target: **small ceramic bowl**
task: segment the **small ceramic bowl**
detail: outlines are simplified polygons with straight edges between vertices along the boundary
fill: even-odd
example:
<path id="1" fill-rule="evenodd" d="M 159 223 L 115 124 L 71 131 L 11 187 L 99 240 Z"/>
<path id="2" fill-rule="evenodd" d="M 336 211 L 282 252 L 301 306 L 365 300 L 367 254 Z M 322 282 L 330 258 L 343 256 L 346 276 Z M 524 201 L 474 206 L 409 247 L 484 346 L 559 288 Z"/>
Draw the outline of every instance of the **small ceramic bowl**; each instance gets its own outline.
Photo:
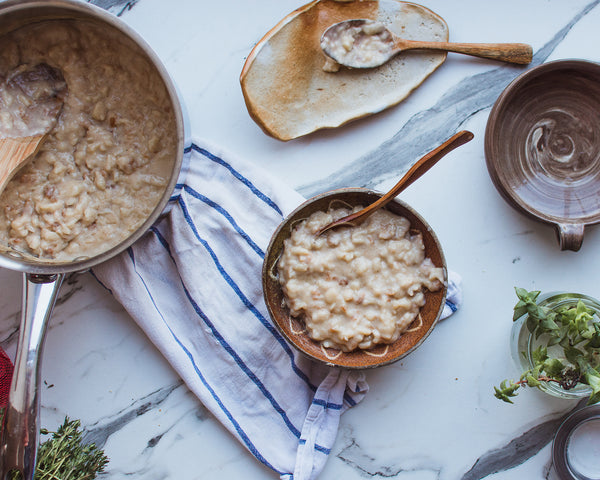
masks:
<path id="1" fill-rule="evenodd" d="M 356 369 L 377 367 L 394 362 L 404 357 L 418 347 L 431 332 L 441 315 L 445 303 L 447 279 L 447 269 L 442 249 L 436 236 L 431 228 L 419 214 L 406 204 L 396 199 L 387 205 L 388 210 L 409 220 L 412 228 L 421 231 L 425 248 L 425 255 L 431 259 L 435 266 L 444 268 L 444 287 L 436 292 L 425 291 L 426 303 L 421 310 L 422 324 L 420 328 L 402 334 L 397 341 L 388 345 L 380 345 L 368 350 L 356 350 L 348 352 L 325 348 L 307 336 L 302 320 L 291 316 L 285 303 L 282 289 L 275 275 L 278 260 L 282 252 L 284 240 L 290 237 L 292 225 L 318 211 L 326 211 L 339 201 L 351 206 L 361 205 L 366 206 L 378 199 L 382 194 L 367 189 L 357 188 L 347 188 L 332 191 L 311 198 L 290 214 L 280 225 L 273 234 L 264 259 L 262 277 L 264 298 L 270 315 L 274 323 L 287 340 L 302 353 L 313 359 L 328 365 Z"/>
<path id="2" fill-rule="evenodd" d="M 487 124 L 485 136 L 485 153 L 488 170 L 494 184 L 506 201 L 518 210 L 535 219 L 554 225 L 562 250 L 579 250 L 583 240 L 584 226 L 600 222 L 600 131 L 600 64 L 578 60 L 561 60 L 536 66 L 517 77 L 501 94 L 492 109 Z"/>

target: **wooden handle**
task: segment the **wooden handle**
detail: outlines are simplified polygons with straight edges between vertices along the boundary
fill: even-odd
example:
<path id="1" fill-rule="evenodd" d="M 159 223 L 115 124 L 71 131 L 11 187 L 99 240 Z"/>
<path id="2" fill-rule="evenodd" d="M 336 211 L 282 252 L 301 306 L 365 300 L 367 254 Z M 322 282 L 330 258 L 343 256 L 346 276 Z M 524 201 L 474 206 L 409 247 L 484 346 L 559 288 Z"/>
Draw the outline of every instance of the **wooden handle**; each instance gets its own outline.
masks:
<path id="1" fill-rule="evenodd" d="M 395 45 L 399 50 L 416 49 L 426 49 L 439 50 L 463 54 L 518 64 L 530 64 L 533 53 L 531 45 L 520 43 L 461 43 L 439 42 L 427 42 L 398 39 Z"/>
<path id="2" fill-rule="evenodd" d="M 442 158 L 451 151 L 460 146 L 470 141 L 474 136 L 472 132 L 464 130 L 454 135 L 439 146 L 425 155 L 413 165 L 391 190 L 374 202 L 361 210 L 332 222 L 319 230 L 316 235 L 316 237 L 331 229 L 342 225 L 351 224 L 357 224 L 364 220 L 378 209 L 383 207 L 398 195 L 402 191 L 419 178 L 432 167 Z"/>
<path id="3" fill-rule="evenodd" d="M 391 190 L 375 202 L 364 209 L 363 211 L 373 211 L 386 204 L 418 179 L 438 162 L 442 158 L 451 151 L 460 146 L 470 141 L 474 136 L 472 132 L 464 130 L 454 135 L 439 146 L 425 155 L 413 165 Z"/>

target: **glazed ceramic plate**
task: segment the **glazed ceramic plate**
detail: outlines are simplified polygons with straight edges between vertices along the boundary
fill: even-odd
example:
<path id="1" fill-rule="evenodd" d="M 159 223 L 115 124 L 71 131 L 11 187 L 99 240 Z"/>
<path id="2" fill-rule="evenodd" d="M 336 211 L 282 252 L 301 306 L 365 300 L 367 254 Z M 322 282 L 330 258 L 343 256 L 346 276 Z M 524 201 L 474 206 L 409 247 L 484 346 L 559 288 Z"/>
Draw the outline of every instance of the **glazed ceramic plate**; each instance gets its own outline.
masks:
<path id="1" fill-rule="evenodd" d="M 323 67 L 326 58 L 320 47 L 320 36 L 330 25 L 347 19 L 362 18 L 377 20 L 383 23 L 393 32 L 408 39 L 440 41 L 448 41 L 448 28 L 443 19 L 430 10 L 420 5 L 392 0 L 354 0 L 347 1 L 317 0 L 288 15 L 261 39 L 249 55 L 241 73 L 240 81 L 247 108 L 251 116 L 266 133 L 280 140 L 290 140 L 320 129 L 337 127 L 349 121 L 381 111 L 403 100 L 445 61 L 446 52 L 407 51 L 397 56 L 383 66 L 372 69 L 353 70 L 344 68 L 336 73 L 324 72 Z"/>
<path id="2" fill-rule="evenodd" d="M 445 259 L 437 237 L 423 218 L 408 205 L 398 200 L 392 201 L 387 208 L 394 213 L 405 217 L 410 221 L 412 229 L 418 230 L 422 233 L 426 256 L 432 259 L 435 266 L 443 267 L 445 277 L 444 287 L 436 292 L 425 291 L 426 303 L 422 308 L 420 318 L 414 321 L 406 332 L 394 343 L 387 345 L 381 345 L 369 350 L 357 350 L 347 353 L 332 349 L 327 349 L 307 336 L 302 319 L 291 317 L 285 304 L 282 290 L 276 277 L 277 262 L 282 251 L 284 239 L 289 238 L 292 226 L 316 211 L 325 211 L 337 201 L 342 201 L 347 205 L 369 205 L 382 195 L 367 189 L 350 188 L 337 190 L 319 195 L 307 201 L 290 214 L 278 228 L 273 235 L 265 256 L 262 273 L 264 298 L 270 315 L 275 324 L 288 341 L 300 351 L 312 359 L 329 365 L 355 369 L 378 367 L 399 360 L 417 348 L 431 332 L 441 315 L 446 299 L 447 272 Z"/>
<path id="3" fill-rule="evenodd" d="M 513 81 L 498 98 L 490 114 L 485 133 L 485 153 L 489 173 L 497 189 L 512 206 L 536 219 L 555 225 L 562 249 L 579 250 L 583 237 L 584 226 L 600 222 L 600 64 L 576 60 L 562 60 L 544 64 L 529 70 Z"/>

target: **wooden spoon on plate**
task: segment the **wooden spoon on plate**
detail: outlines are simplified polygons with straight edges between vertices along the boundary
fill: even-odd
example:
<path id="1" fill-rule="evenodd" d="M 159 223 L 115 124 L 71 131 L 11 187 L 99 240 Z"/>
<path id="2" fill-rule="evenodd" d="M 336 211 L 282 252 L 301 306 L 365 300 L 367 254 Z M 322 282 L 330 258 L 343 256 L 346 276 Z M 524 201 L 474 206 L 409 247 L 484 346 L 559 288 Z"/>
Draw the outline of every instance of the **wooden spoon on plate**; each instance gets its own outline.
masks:
<path id="1" fill-rule="evenodd" d="M 7 183 L 18 170 L 36 153 L 46 136 L 55 125 L 62 109 L 67 91 L 66 81 L 60 71 L 46 64 L 42 63 L 33 66 L 25 65 L 19 66 L 6 77 L 0 84 L 0 193 L 4 190 Z"/>
<path id="2" fill-rule="evenodd" d="M 532 47 L 526 44 L 518 43 L 458 43 L 427 41 L 419 41 L 403 39 L 395 35 L 385 27 L 382 23 L 366 19 L 354 19 L 337 23 L 329 27 L 323 34 L 320 41 L 321 47 L 325 54 L 341 65 L 353 68 L 371 68 L 379 66 L 385 63 L 400 52 L 413 49 L 423 49 L 453 52 L 518 64 L 529 64 L 532 59 Z"/>
<path id="3" fill-rule="evenodd" d="M 392 189 L 373 203 L 357 212 L 351 214 L 334 221 L 321 228 L 315 236 L 319 236 L 330 229 L 342 226 L 356 226 L 377 210 L 383 207 L 397 196 L 401 192 L 419 178 L 448 153 L 458 147 L 470 141 L 474 136 L 472 132 L 464 130 L 454 135 L 439 146 L 428 153 L 415 163 L 401 179 L 396 184 Z"/>

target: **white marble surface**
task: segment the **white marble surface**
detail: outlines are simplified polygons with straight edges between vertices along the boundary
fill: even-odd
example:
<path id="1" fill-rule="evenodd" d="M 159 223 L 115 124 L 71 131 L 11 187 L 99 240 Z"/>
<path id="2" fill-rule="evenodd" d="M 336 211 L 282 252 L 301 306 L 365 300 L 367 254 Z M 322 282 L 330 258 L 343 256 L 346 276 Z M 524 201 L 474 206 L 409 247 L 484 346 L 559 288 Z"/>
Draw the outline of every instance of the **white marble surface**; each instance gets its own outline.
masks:
<path id="1" fill-rule="evenodd" d="M 371 391 L 363 402 L 343 415 L 336 444 L 320 479 L 390 478 L 423 480 L 547 478 L 550 470 L 550 443 L 560 417 L 575 407 L 572 402 L 552 398 L 536 391 L 523 392 L 512 407 L 493 398 L 493 386 L 503 379 L 518 374 L 510 360 L 508 343 L 515 286 L 544 290 L 572 290 L 600 297 L 596 271 L 600 261 L 600 228 L 588 227 L 580 253 L 559 251 L 552 228 L 529 220 L 510 208 L 496 192 L 487 173 L 483 148 L 484 131 L 491 105 L 516 70 L 488 61 L 450 55 L 445 64 L 403 103 L 380 114 L 343 127 L 286 143 L 267 137 L 248 116 L 239 85 L 239 75 L 247 54 L 258 40 L 285 15 L 304 3 L 298 0 L 205 2 L 193 0 L 141 0 L 102 3 L 140 33 L 156 51 L 180 88 L 188 110 L 194 134 L 261 165 L 306 195 L 318 192 L 341 178 L 348 186 L 367 185 L 385 190 L 418 155 L 461 128 L 475 132 L 475 139 L 447 157 L 401 196 L 424 216 L 439 235 L 449 267 L 463 275 L 464 305 L 454 316 L 439 325 L 423 346 L 401 362 L 367 373 Z M 50 323 L 43 359 L 42 424 L 51 428 L 68 416 L 81 419 L 90 437 L 103 447 L 111 459 L 104 479 L 201 479 L 244 478 L 250 480 L 277 477 L 258 462 L 195 399 L 126 313 L 88 273 L 71 277 L 64 287 Z M 507 0 L 500 2 L 430 0 L 424 4 L 448 21 L 451 41 L 495 42 L 516 41 L 530 43 L 537 54 L 547 44 L 555 46 L 536 62 L 567 58 L 600 59 L 597 47 L 600 4 L 586 0 Z M 21 275 L 0 269 L 0 344 L 14 357 L 20 307 Z M 427 144 L 412 145 L 414 158 L 395 158 L 393 152 L 409 139 L 423 114 L 427 120 Z M 470 89 L 468 102 L 457 97 L 465 88 Z M 370 163 L 385 155 L 388 164 Z M 453 122 L 437 122 L 441 116 Z"/>

